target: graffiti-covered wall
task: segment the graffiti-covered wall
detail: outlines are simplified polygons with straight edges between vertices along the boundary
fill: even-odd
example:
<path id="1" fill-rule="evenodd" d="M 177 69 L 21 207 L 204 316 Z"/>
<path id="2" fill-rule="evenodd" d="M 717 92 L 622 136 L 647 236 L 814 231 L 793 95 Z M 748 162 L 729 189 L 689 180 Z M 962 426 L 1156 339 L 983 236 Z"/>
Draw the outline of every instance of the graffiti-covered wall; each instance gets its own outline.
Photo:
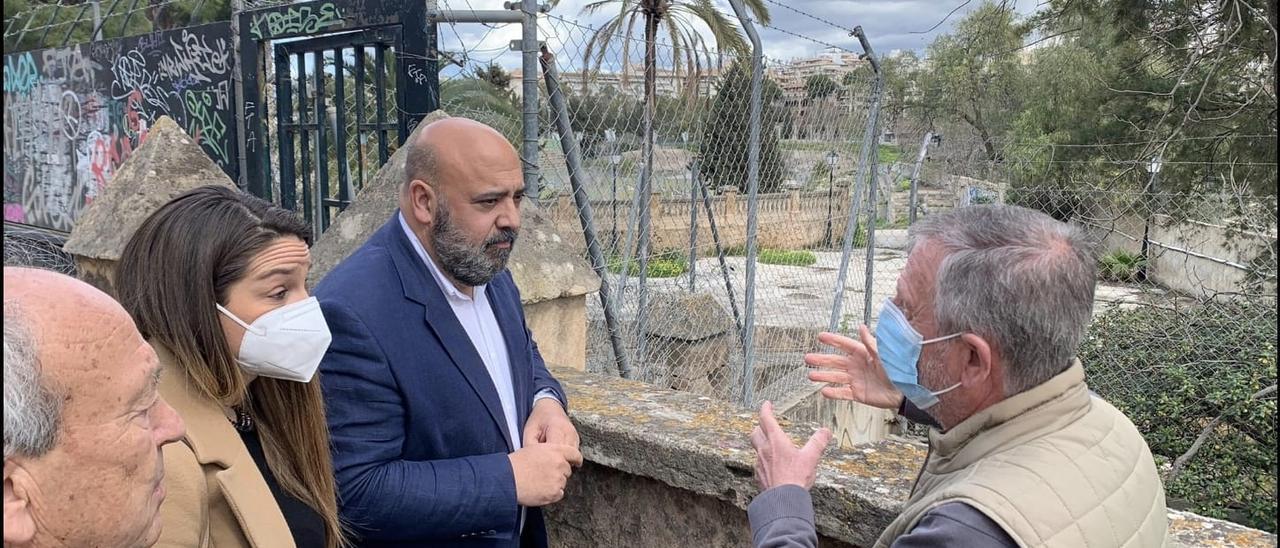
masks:
<path id="1" fill-rule="evenodd" d="M 236 170 L 232 35 L 229 24 L 224 22 L 115 40 L 4 55 L 4 220 L 69 231 L 82 211 L 105 187 L 117 167 L 145 140 L 149 127 L 163 114 L 172 118 L 200 143 L 209 156 L 234 178 Z"/>

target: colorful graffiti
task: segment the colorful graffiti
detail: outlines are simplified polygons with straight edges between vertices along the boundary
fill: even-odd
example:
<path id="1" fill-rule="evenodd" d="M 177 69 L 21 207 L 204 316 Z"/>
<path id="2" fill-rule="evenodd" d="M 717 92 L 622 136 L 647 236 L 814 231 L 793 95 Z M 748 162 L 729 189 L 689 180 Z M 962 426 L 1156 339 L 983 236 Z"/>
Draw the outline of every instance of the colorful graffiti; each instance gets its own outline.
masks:
<path id="1" fill-rule="evenodd" d="M 6 57 L 4 67 L 4 82 L 3 89 L 6 94 L 13 93 L 26 96 L 40 82 L 40 75 L 36 67 L 34 59 L 29 51 L 24 53 Z"/>
<path id="2" fill-rule="evenodd" d="M 323 3 L 314 12 L 310 6 L 292 7 L 283 10 L 254 15 L 250 29 L 254 38 L 259 40 L 289 34 L 312 34 L 327 28 L 342 24 L 343 18 L 336 6 L 331 3 Z"/>
<path id="3" fill-rule="evenodd" d="M 231 151 L 235 145 L 235 117 L 232 85 L 231 32 L 227 22 L 104 42 L 5 55 L 4 90 L 4 221 L 30 224 L 58 230 L 70 230 L 82 212 L 107 185 L 121 164 L 145 141 L 149 129 L 160 116 L 168 115 L 189 132 L 216 163 L 234 178 L 236 167 Z"/>

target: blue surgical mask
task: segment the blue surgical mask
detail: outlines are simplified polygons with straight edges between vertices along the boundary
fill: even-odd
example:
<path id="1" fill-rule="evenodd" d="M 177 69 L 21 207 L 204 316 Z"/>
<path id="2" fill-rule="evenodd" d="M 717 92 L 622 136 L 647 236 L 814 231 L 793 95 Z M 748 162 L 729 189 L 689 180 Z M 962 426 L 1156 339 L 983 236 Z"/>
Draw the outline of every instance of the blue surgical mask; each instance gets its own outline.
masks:
<path id="1" fill-rule="evenodd" d="M 904 314 L 890 299 L 886 299 L 881 309 L 875 332 L 879 357 L 890 379 L 918 409 L 924 410 L 934 406 L 939 402 L 938 396 L 954 390 L 960 386 L 959 382 L 945 389 L 935 392 L 919 384 L 918 363 L 923 345 L 947 340 L 959 336 L 959 333 L 927 340 L 909 324 Z"/>

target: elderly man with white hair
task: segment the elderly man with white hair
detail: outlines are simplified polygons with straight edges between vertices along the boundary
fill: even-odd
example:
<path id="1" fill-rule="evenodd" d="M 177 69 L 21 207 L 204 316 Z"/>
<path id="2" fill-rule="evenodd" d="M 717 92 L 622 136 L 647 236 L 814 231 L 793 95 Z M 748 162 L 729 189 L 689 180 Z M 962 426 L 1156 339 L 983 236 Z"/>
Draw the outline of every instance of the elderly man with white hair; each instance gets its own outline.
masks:
<path id="1" fill-rule="evenodd" d="M 158 394 L 159 361 L 123 308 L 103 292 L 65 275 L 28 268 L 4 267 L 4 495 L 3 546 L 142 547 L 154 545 L 160 534 L 159 506 L 164 497 L 161 446 L 179 440 L 185 431 L 181 418 Z"/>
<path id="2" fill-rule="evenodd" d="M 1092 312 L 1097 267 L 1091 246 L 1079 230 L 1037 211 L 1006 205 L 965 207 L 926 218 L 911 228 L 911 248 L 894 297 L 884 303 L 873 333 L 863 325 L 859 341 L 824 332 L 818 339 L 841 353 L 806 355 L 811 380 L 831 384 L 822 389 L 824 396 L 890 409 L 930 426 L 929 455 L 902 512 L 879 537 L 876 547 L 971 546 L 1160 546 L 1168 530 L 1163 486 L 1146 442 L 1127 416 L 1087 390 L 1083 365 L 1075 357 Z M 748 507 L 756 547 L 816 546 L 812 505 L 808 491 L 829 432 L 819 432 L 803 449 L 797 449 L 779 427 L 767 402 L 752 440 L 757 450 L 757 476 L 764 491 Z"/>

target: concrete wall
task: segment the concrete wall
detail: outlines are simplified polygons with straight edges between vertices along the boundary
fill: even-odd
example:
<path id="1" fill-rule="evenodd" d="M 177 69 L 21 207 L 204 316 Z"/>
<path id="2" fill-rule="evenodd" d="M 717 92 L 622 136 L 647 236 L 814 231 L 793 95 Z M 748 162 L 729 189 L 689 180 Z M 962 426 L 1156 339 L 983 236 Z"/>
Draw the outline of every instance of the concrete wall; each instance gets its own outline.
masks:
<path id="1" fill-rule="evenodd" d="M 832 220 L 832 238 L 837 246 L 843 237 L 848 216 L 848 188 L 836 188 L 829 201 L 827 191 L 794 191 L 760 195 L 758 204 L 759 244 L 762 248 L 797 249 L 821 244 L 826 234 L 829 203 Z M 665 198 L 655 195 L 645 204 L 650 208 L 653 253 L 687 250 L 689 245 L 690 207 L 689 198 Z M 710 202 L 722 245 L 728 247 L 745 245 L 748 201 L 731 187 L 723 194 L 711 197 Z M 633 203 L 629 200 L 592 200 L 592 208 L 598 237 L 604 249 L 620 248 L 627 243 L 629 218 Z M 573 245 L 585 249 L 580 222 L 571 196 L 562 196 L 553 203 L 544 204 L 558 232 L 568 238 Z M 929 190 L 919 194 L 931 212 L 954 206 L 955 194 L 948 191 Z M 698 246 L 709 253 L 714 250 L 711 228 L 700 199 L 697 206 Z M 908 192 L 893 192 L 891 201 L 894 218 L 903 219 L 907 216 Z M 617 219 L 616 233 L 614 222 L 615 210 Z M 618 245 L 610 246 L 615 237 Z"/>
<path id="2" fill-rule="evenodd" d="M 1192 220 L 1178 220 L 1165 215 L 1155 215 L 1150 225 L 1149 276 L 1163 286 L 1195 296 L 1203 296 L 1244 291 L 1250 279 L 1251 261 L 1267 253 L 1275 253 L 1276 236 L 1235 229 L 1226 226 Z M 1102 254 L 1118 251 L 1139 254 L 1146 220 L 1138 214 L 1122 215 L 1106 224 L 1091 224 L 1086 226 L 1099 240 Z M 1273 278 L 1265 286 L 1270 294 L 1276 293 L 1276 282 Z"/>

